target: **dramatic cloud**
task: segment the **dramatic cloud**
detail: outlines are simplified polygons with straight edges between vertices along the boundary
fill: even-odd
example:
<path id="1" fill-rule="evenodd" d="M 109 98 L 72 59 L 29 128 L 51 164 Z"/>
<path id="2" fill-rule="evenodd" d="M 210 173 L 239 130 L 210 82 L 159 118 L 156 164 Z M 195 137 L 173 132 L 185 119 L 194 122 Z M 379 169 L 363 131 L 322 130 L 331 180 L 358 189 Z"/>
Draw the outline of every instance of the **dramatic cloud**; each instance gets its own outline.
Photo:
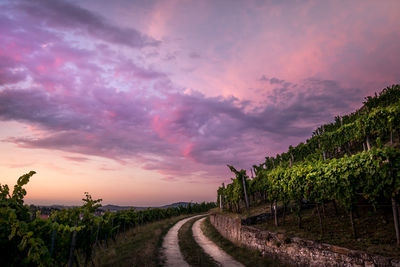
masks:
<path id="1" fill-rule="evenodd" d="M 246 111 L 247 104 L 233 98 L 228 99 L 221 97 L 211 98 L 195 92 L 190 94 L 170 93 L 159 96 L 132 95 L 126 92 L 116 92 L 112 89 L 105 88 L 94 90 L 89 96 L 67 95 L 55 93 L 48 94 L 45 89 L 7 90 L 0 91 L 0 119 L 21 121 L 40 126 L 48 134 L 37 137 L 13 138 L 8 140 L 25 147 L 56 149 L 111 158 L 122 161 L 132 158 L 142 161 L 144 169 L 158 169 L 170 174 L 178 175 L 183 161 L 192 161 L 207 165 L 222 165 L 226 163 L 244 161 L 249 164 L 262 156 L 264 148 L 259 148 L 260 142 L 277 141 L 283 136 L 301 139 L 307 138 L 317 125 L 330 119 L 339 111 L 348 111 L 355 102 L 359 102 L 356 89 L 341 88 L 336 82 L 330 81 L 306 80 L 295 93 L 288 94 L 284 100 L 280 99 L 288 88 L 276 88 L 271 96 L 274 103 L 267 104 L 261 109 Z"/>
<path id="2" fill-rule="evenodd" d="M 112 43 L 125 45 L 131 47 L 157 46 L 160 42 L 152 38 L 141 33 L 134 29 L 128 28 L 121 28 L 110 23 L 104 18 L 88 10 L 64 1 L 56 0 L 47 0 L 29 1 L 28 0 L 15 3 L 13 11 L 18 13 L 22 11 L 27 23 L 28 22 L 54 29 L 71 30 L 78 34 L 84 34 Z"/>

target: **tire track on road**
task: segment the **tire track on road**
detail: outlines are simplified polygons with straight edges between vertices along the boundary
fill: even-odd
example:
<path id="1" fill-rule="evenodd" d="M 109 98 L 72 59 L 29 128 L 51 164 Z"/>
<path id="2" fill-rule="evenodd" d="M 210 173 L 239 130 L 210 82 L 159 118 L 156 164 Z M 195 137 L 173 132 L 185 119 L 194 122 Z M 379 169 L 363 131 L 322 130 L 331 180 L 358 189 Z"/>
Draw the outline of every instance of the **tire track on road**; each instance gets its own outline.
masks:
<path id="1" fill-rule="evenodd" d="M 234 259 L 229 255 L 225 252 L 213 242 L 206 237 L 203 233 L 201 229 L 201 223 L 203 223 L 206 218 L 207 217 L 204 217 L 196 221 L 193 225 L 192 232 L 193 230 L 193 235 L 197 243 L 202 247 L 204 251 L 212 257 L 216 262 L 222 266 L 237 267 L 244 267 L 244 265 Z"/>

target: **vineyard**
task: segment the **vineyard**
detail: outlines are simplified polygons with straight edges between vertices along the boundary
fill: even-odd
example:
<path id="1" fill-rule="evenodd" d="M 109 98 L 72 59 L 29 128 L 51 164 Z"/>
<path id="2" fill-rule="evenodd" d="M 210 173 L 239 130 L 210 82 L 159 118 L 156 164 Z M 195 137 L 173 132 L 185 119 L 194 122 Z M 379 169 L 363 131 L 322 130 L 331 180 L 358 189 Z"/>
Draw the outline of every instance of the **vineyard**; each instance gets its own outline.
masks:
<path id="1" fill-rule="evenodd" d="M 314 206 L 319 217 L 321 236 L 324 232 L 322 210 L 327 203 L 347 213 L 351 226 L 353 238 L 357 238 L 357 226 L 354 221 L 354 212 L 357 206 L 364 205 L 370 206 L 372 211 L 390 205 L 392 209 L 394 228 L 398 246 L 400 243 L 399 214 L 400 178 L 400 152 L 399 148 L 400 138 L 400 85 L 394 85 L 371 97 L 367 97 L 361 108 L 355 112 L 341 117 L 336 117 L 333 123 L 323 125 L 314 131 L 311 138 L 295 147 L 290 146 L 287 152 L 271 157 L 266 157 L 263 163 L 252 166 L 251 171 L 254 175 L 250 178 L 243 169 L 239 171 L 232 166 L 227 165 L 235 175 L 230 184 L 218 188 L 218 202 L 221 208 L 233 212 L 240 213 L 243 207 L 249 208 L 252 203 L 266 202 L 274 213 L 274 222 L 277 227 L 279 223 L 279 210 L 283 221 L 287 212 L 291 211 L 297 216 L 298 228 L 302 227 L 302 216 L 305 206 Z"/>
<path id="2" fill-rule="evenodd" d="M 88 265 L 92 259 L 94 248 L 101 245 L 106 247 L 109 240 L 126 231 L 137 226 L 179 215 L 204 212 L 216 206 L 212 203 L 190 204 L 185 207 L 181 206 L 163 209 L 153 208 L 137 211 L 133 209 L 125 211 L 111 212 L 106 212 L 101 216 L 96 214 L 96 210 L 101 206 L 101 199 L 95 200 L 86 192 L 82 206 L 53 212 L 49 219 L 45 220 L 30 211 L 28 205 L 24 205 L 24 198 L 26 191 L 23 187 L 36 172 L 31 171 L 18 179 L 12 193 L 7 185 L 0 185 L 0 249 L 3 255 L 1 261 L 3 266 L 57 266 Z"/>

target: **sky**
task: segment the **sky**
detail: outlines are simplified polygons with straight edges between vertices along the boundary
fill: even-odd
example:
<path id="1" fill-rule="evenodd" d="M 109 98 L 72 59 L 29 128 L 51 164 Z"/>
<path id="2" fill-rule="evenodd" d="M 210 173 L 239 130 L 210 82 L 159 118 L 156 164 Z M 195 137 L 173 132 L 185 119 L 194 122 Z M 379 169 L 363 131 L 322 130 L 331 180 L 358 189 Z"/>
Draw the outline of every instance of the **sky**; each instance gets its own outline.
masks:
<path id="1" fill-rule="evenodd" d="M 0 136 L 0 183 L 13 187 L 18 177 L 32 170 L 37 172 L 27 186 L 26 202 L 41 205 L 58 204 L 79 205 L 85 191 L 95 198 L 102 198 L 104 204 L 155 206 L 181 201 L 216 201 L 216 189 L 233 176 L 225 164 L 249 170 L 253 164 L 260 164 L 267 157 L 286 151 L 289 146 L 306 140 L 319 125 L 333 121 L 334 116 L 349 113 L 360 107 L 365 97 L 393 84 L 400 83 L 400 1 L 210 1 L 156 1 L 58 0 L 12 1 L 0 0 Z"/>

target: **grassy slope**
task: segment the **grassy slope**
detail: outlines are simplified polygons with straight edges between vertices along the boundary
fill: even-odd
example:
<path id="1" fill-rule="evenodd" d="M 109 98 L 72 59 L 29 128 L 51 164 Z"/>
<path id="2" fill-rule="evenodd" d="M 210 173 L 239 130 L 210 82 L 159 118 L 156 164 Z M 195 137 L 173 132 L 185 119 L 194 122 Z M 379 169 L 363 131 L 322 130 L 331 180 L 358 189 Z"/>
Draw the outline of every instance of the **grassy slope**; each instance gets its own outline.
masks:
<path id="1" fill-rule="evenodd" d="M 120 266 L 162 266 L 162 259 L 160 259 L 159 251 L 162 244 L 162 240 L 164 236 L 173 225 L 178 221 L 187 216 L 179 216 L 152 223 L 129 230 L 125 233 L 118 236 L 115 241 L 110 241 L 108 248 L 99 248 L 95 251 L 94 258 L 95 266 L 111 266 L 115 267 Z"/>
<path id="2" fill-rule="evenodd" d="M 180 248 L 185 260 L 192 266 L 217 266 L 214 260 L 209 255 L 204 252 L 202 248 L 198 245 L 193 236 L 192 227 L 195 221 L 196 221 L 200 218 L 195 218 L 190 220 L 184 224 L 178 233 L 179 243 Z"/>
<path id="3" fill-rule="evenodd" d="M 378 254 L 386 256 L 400 256 L 400 247 L 396 246 L 396 242 L 391 211 L 389 207 L 378 209 L 375 213 L 371 207 L 360 207 L 355 218 L 355 222 L 358 235 L 357 239 L 353 239 L 349 216 L 340 209 L 337 217 L 333 205 L 327 204 L 325 210 L 325 217 L 323 217 L 324 235 L 321 235 L 319 220 L 318 215 L 315 210 L 311 208 L 303 211 L 302 222 L 303 228 L 298 230 L 297 223 L 297 216 L 294 214 L 287 215 L 284 224 L 280 218 L 280 226 L 276 227 L 273 220 L 264 223 L 259 225 L 254 225 L 255 227 L 272 231 L 285 233 L 291 236 L 296 236 L 325 243 L 342 246 L 347 248 L 365 251 L 369 253 Z"/>
<path id="4" fill-rule="evenodd" d="M 390 206 L 378 207 L 375 212 L 370 205 L 360 206 L 355 214 L 355 223 L 358 234 L 358 239 L 353 239 L 349 215 L 344 213 L 343 208 L 338 207 L 338 217 L 331 202 L 325 205 L 325 216 L 323 216 L 324 235 L 321 236 L 318 214 L 314 208 L 306 209 L 302 211 L 302 220 L 303 228 L 298 230 L 297 223 L 297 216 L 294 214 L 287 214 L 285 222 L 282 225 L 282 218 L 279 218 L 279 227 L 274 226 L 274 220 L 272 219 L 262 224 L 252 225 L 259 229 L 285 233 L 292 237 L 295 236 L 308 239 L 323 243 L 331 244 L 379 255 L 395 257 L 400 257 L 400 248 L 396 244 L 396 240 L 394 228 L 392 211 Z M 222 212 L 217 208 L 212 210 L 213 213 L 222 213 L 223 215 L 238 218 L 245 218 L 249 216 L 253 216 L 270 211 L 270 206 L 260 201 L 247 211 L 243 208 L 241 214 L 232 213 L 227 211 Z"/>

